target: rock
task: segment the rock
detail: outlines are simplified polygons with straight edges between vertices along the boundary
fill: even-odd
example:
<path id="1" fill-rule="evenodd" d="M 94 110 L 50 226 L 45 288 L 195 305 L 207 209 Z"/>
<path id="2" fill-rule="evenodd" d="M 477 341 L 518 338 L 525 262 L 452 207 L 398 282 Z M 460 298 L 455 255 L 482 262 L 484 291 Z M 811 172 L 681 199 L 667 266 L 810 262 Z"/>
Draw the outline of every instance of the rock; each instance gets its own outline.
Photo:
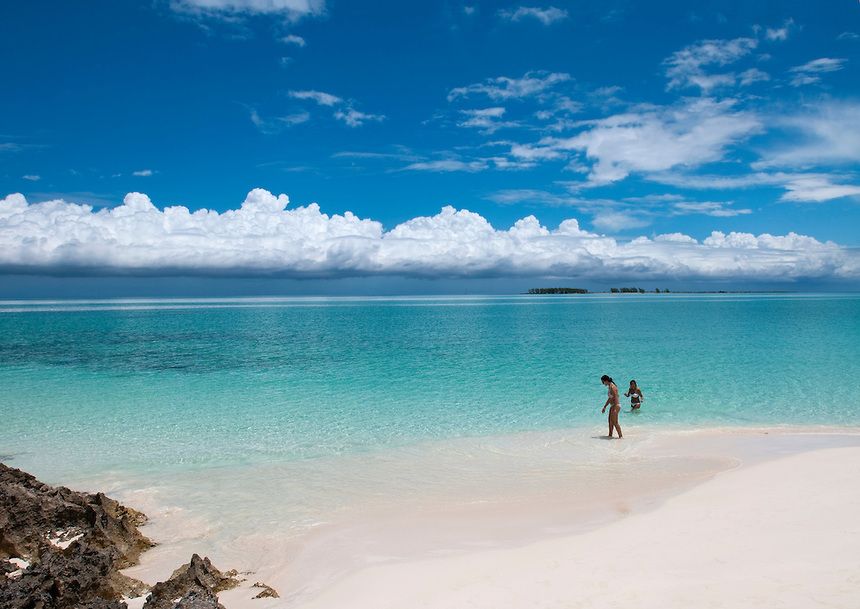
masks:
<path id="1" fill-rule="evenodd" d="M 137 528 L 147 521 L 144 515 L 113 500 L 101 493 L 82 493 L 41 483 L 31 475 L 0 463 L 0 609 L 128 609 L 123 597 L 140 597 L 148 590 L 145 584 L 121 574 L 120 570 L 137 563 L 141 553 L 154 545 Z M 144 609 L 224 609 L 218 602 L 217 593 L 239 585 L 236 571 L 222 572 L 212 566 L 210 560 L 194 554 L 189 563 L 176 570 L 167 581 L 156 584 L 144 605 Z"/>
<path id="2" fill-rule="evenodd" d="M 136 528 L 147 520 L 144 515 L 124 506 L 100 493 L 93 494 L 76 492 L 64 487 L 54 487 L 40 482 L 31 475 L 0 463 L 0 564 L 23 567 L 17 577 L 9 578 L 14 572 L 3 567 L 4 576 L 0 581 L 0 606 L 4 609 L 119 609 L 126 606 L 120 600 L 123 594 L 137 595 L 146 588 L 143 583 L 121 574 L 118 570 L 136 563 L 141 552 L 154 545 Z"/>
<path id="3" fill-rule="evenodd" d="M 225 609 L 219 602 L 215 593 L 205 589 L 195 590 L 190 591 L 171 607 L 173 609 Z"/>
<path id="4" fill-rule="evenodd" d="M 100 493 L 93 494 L 76 492 L 64 487 L 53 487 L 40 482 L 31 475 L 0 463 L 0 560 L 15 556 L 29 559 L 40 555 L 46 543 L 52 543 L 62 550 L 79 540 L 97 548 L 111 548 L 117 550 L 117 568 L 121 569 L 136 564 L 141 553 L 155 545 L 136 529 L 147 521 L 142 513 L 126 507 Z"/>
<path id="5" fill-rule="evenodd" d="M 252 587 L 255 588 L 262 588 L 262 591 L 257 594 L 254 598 L 256 599 L 267 598 L 279 598 L 279 595 L 276 590 L 262 582 L 255 582 Z"/>
<path id="6" fill-rule="evenodd" d="M 149 599 L 143 609 L 201 609 L 220 608 L 216 598 L 217 593 L 234 587 L 239 584 L 234 570 L 223 574 L 213 566 L 208 558 L 202 558 L 194 553 L 189 563 L 177 569 L 167 581 L 158 583 L 152 588 Z"/>

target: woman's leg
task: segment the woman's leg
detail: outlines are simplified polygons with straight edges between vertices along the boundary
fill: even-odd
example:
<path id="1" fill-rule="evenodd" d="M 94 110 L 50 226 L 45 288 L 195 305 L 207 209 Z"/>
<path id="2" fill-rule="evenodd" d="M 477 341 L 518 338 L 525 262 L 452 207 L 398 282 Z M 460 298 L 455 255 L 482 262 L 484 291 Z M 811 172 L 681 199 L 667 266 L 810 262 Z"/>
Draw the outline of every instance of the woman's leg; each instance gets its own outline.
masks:
<path id="1" fill-rule="evenodd" d="M 608 416 L 608 436 L 611 437 L 613 436 L 613 408 L 610 408 Z"/>
<path id="2" fill-rule="evenodd" d="M 621 438 L 623 437 L 621 428 L 618 422 L 619 413 L 620 411 L 620 407 L 612 408 L 611 414 L 611 418 L 612 424 L 618 433 L 618 437 Z M 610 430 L 610 436 L 611 434 L 611 428 Z"/>

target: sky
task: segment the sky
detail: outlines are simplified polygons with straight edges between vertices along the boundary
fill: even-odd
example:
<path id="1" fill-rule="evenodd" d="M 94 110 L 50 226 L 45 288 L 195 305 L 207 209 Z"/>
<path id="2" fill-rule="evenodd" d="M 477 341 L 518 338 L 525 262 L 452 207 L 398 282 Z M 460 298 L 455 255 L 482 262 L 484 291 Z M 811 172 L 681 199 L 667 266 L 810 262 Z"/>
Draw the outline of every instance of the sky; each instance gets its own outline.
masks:
<path id="1" fill-rule="evenodd" d="M 332 0 L 175 0 L 32 2 L 0 4 L 0 296 L 76 293 L 182 291 L 280 291 L 382 290 L 387 291 L 504 290 L 498 286 L 640 284 L 728 288 L 825 285 L 857 290 L 860 281 L 860 1 L 640 2 L 621 0 L 560 2 L 351 2 Z"/>

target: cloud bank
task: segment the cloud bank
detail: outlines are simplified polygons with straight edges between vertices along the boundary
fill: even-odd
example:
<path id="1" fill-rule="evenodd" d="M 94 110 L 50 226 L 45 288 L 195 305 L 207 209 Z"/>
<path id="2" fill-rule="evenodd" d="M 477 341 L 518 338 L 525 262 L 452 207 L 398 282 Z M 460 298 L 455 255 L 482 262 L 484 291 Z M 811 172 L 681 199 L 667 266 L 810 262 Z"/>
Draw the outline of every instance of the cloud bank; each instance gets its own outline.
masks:
<path id="1" fill-rule="evenodd" d="M 76 275 L 143 275 L 178 274 L 203 275 L 268 275 L 315 278 L 378 275 L 425 277 L 485 277 L 518 276 L 609 278 L 633 277 L 642 278 L 766 280 L 816 279 L 857 280 L 860 276 L 859 251 L 794 233 L 782 236 L 714 232 L 702 242 L 681 234 L 641 237 L 625 242 L 581 229 L 576 219 L 564 220 L 554 231 L 542 226 L 534 216 L 523 217 L 507 230 L 495 229 L 485 218 L 473 212 L 445 207 L 435 216 L 413 218 L 386 232 L 379 222 L 351 214 L 327 215 L 316 204 L 288 209 L 288 197 L 255 188 L 238 209 L 220 213 L 205 209 L 193 211 L 179 205 L 158 209 L 145 194 L 129 193 L 121 206 L 96 211 L 92 206 L 57 200 L 31 204 L 19 193 L 0 200 L 0 271 Z"/>

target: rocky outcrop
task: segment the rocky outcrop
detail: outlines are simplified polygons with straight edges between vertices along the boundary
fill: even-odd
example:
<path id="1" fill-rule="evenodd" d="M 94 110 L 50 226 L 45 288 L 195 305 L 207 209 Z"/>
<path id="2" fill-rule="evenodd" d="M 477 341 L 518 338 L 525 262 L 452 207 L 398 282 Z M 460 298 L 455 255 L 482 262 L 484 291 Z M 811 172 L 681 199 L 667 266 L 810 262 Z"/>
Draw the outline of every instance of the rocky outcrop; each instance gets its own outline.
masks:
<path id="1" fill-rule="evenodd" d="M 44 551 L 54 549 L 65 550 L 73 544 L 85 544 L 94 549 L 113 549 L 117 568 L 124 568 L 137 562 L 141 553 L 155 544 L 141 534 L 137 528 L 146 522 L 146 516 L 99 493 L 94 494 L 77 492 L 64 487 L 54 487 L 40 482 L 31 475 L 0 463 L 0 560 L 18 556 L 25 559 L 38 558 Z"/>
<path id="2" fill-rule="evenodd" d="M 252 587 L 255 588 L 259 588 L 263 589 L 253 597 L 256 599 L 269 598 L 279 598 L 279 595 L 276 590 L 262 582 L 255 582 Z"/>
<path id="3" fill-rule="evenodd" d="M 128 609 L 122 597 L 139 597 L 149 590 L 145 584 L 121 574 L 119 570 L 137 564 L 141 553 L 155 545 L 137 529 L 146 522 L 146 516 L 113 500 L 101 493 L 82 493 L 41 483 L 31 475 L 0 463 L 0 609 Z M 221 573 L 210 561 L 195 554 L 189 563 L 177 569 L 167 581 L 156 584 L 149 593 L 144 609 L 225 609 L 218 602 L 217 594 L 238 584 L 236 571 Z"/>
<path id="4" fill-rule="evenodd" d="M 118 570 L 136 564 L 141 553 L 154 544 L 137 530 L 146 520 L 145 515 L 124 506 L 100 493 L 95 494 L 76 492 L 64 487 L 54 487 L 40 482 L 31 475 L 0 463 L 0 563 L 27 565 L 11 572 L 4 566 L 5 575 L 0 582 L 0 607 L 11 609 L 119 609 L 122 595 L 133 595 L 146 589 L 144 584 L 120 574 Z"/>
<path id="5" fill-rule="evenodd" d="M 213 567 L 209 559 L 194 554 L 189 562 L 176 570 L 167 581 L 156 584 L 151 591 L 149 599 L 143 609 L 223 609 L 217 600 L 217 593 L 234 587 L 239 584 L 235 570 L 224 573 Z M 176 599 L 180 599 L 177 604 Z"/>

